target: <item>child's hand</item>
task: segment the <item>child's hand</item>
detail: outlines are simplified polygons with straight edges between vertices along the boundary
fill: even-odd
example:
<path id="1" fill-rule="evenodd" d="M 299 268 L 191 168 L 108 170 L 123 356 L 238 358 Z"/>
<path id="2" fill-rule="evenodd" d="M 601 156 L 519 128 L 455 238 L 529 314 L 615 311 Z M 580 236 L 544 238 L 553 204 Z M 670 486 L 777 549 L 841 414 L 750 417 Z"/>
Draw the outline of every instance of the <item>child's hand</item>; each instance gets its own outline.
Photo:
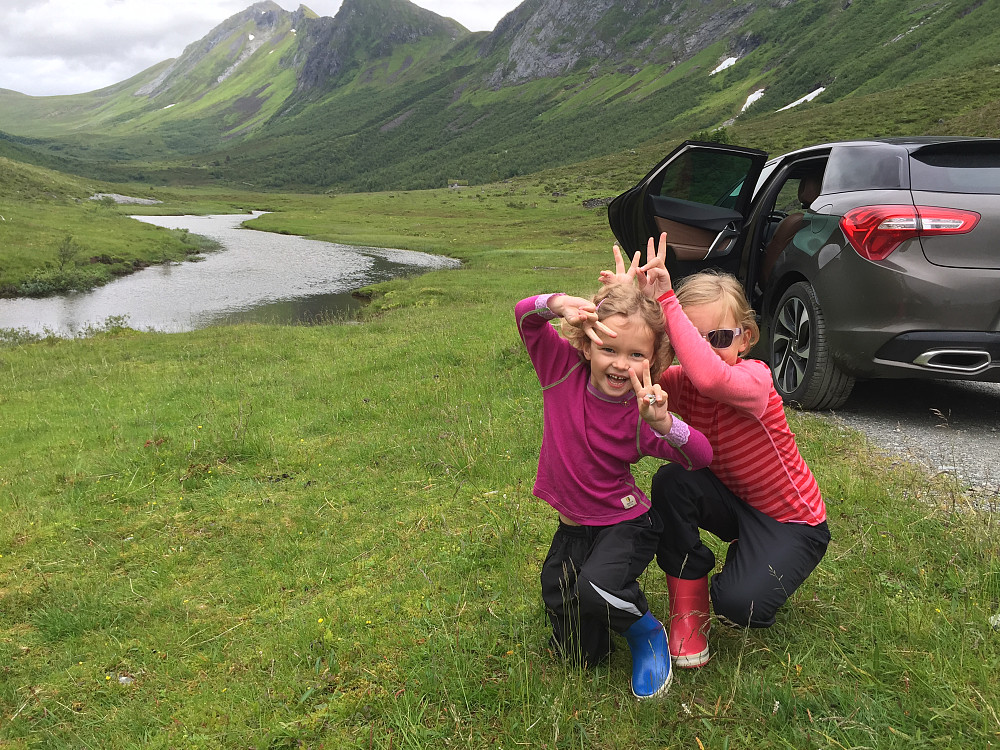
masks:
<path id="1" fill-rule="evenodd" d="M 549 299 L 548 306 L 551 311 L 571 326 L 582 329 L 587 337 L 600 346 L 604 344 L 599 335 L 603 334 L 613 338 L 617 337 L 617 333 L 603 323 L 599 321 L 596 307 L 593 302 L 582 298 L 559 294 Z"/>
<path id="2" fill-rule="evenodd" d="M 654 244 L 654 238 L 650 237 L 647 244 L 647 261 L 645 265 L 640 265 L 641 253 L 635 253 L 627 270 L 618 244 L 613 245 L 613 253 L 615 261 L 615 271 L 605 270 L 600 273 L 599 277 L 602 284 L 606 285 L 614 283 L 630 283 L 635 279 L 640 290 L 649 297 L 655 299 L 671 289 L 671 280 L 665 264 L 667 252 L 667 232 L 660 234 L 658 245 Z"/>
<path id="3" fill-rule="evenodd" d="M 660 234 L 658 245 L 654 248 L 654 238 L 650 237 L 647 244 L 647 261 L 645 265 L 638 269 L 638 273 L 644 274 L 646 286 L 642 289 L 655 300 L 672 289 L 670 276 L 665 264 L 667 252 L 667 232 Z"/>
<path id="4" fill-rule="evenodd" d="M 641 418 L 660 434 L 667 434 L 672 427 L 673 417 L 668 408 L 668 397 L 659 384 L 652 383 L 648 360 L 644 359 L 641 368 L 642 382 L 633 369 L 629 367 L 629 374 L 636 395 Z"/>
<path id="5" fill-rule="evenodd" d="M 646 282 L 644 275 L 640 277 L 640 253 L 636 253 L 632 259 L 629 268 L 626 269 L 623 257 L 620 248 L 618 244 L 613 244 L 613 254 L 615 262 L 615 271 L 603 270 L 599 275 L 599 279 L 602 285 L 609 285 L 617 283 L 632 283 L 635 279 L 639 278 L 640 288 L 644 286 Z"/>

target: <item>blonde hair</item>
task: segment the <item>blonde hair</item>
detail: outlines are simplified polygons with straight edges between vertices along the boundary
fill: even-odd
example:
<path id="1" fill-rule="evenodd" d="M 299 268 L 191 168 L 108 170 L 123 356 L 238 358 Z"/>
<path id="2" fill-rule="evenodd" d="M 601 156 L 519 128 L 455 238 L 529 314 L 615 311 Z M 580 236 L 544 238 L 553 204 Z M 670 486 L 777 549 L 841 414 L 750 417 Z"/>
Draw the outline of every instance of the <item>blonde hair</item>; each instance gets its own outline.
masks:
<path id="1" fill-rule="evenodd" d="M 597 306 L 598 319 L 603 322 L 616 315 L 637 319 L 653 333 L 653 357 L 650 363 L 650 376 L 656 382 L 674 358 L 666 336 L 664 318 L 660 305 L 645 295 L 632 283 L 615 283 L 603 287 L 591 299 Z M 564 322 L 561 327 L 562 333 L 573 346 L 582 351 L 590 341 L 583 329 L 568 325 Z"/>
<path id="2" fill-rule="evenodd" d="M 744 290 L 737 278 L 731 274 L 716 270 L 708 270 L 688 276 L 679 285 L 676 291 L 676 297 L 682 308 L 722 302 L 733 317 L 739 327 L 750 332 L 750 337 L 748 345 L 740 357 L 750 351 L 760 338 L 760 332 L 755 313 L 746 297 Z"/>

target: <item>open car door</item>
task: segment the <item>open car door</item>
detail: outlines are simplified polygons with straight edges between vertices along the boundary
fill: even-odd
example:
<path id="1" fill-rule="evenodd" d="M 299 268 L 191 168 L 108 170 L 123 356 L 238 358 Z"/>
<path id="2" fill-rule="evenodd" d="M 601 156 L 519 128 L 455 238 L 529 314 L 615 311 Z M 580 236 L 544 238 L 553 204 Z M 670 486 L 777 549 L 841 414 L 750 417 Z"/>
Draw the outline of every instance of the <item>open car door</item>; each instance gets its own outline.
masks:
<path id="1" fill-rule="evenodd" d="M 645 249 L 648 238 L 667 231 L 669 248 L 667 266 L 672 276 L 679 278 L 711 266 L 716 266 L 735 273 L 739 266 L 739 253 L 734 253 L 748 216 L 755 186 L 767 158 L 764 151 L 714 143 L 686 141 L 665 158 L 634 187 L 614 199 L 609 206 L 609 223 L 623 250 L 630 255 Z"/>

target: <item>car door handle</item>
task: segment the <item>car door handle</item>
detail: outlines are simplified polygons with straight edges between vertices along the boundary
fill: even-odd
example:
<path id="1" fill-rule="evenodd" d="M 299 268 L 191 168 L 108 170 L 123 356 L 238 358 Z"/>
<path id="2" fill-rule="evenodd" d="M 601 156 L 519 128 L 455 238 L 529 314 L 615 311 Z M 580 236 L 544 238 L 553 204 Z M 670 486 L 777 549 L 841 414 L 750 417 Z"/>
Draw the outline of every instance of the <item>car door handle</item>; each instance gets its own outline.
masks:
<path id="1" fill-rule="evenodd" d="M 727 255 L 732 248 L 732 240 L 739 236 L 739 231 L 734 223 L 731 223 L 718 233 L 708 249 L 703 259 L 704 260 L 714 257 L 721 257 Z"/>

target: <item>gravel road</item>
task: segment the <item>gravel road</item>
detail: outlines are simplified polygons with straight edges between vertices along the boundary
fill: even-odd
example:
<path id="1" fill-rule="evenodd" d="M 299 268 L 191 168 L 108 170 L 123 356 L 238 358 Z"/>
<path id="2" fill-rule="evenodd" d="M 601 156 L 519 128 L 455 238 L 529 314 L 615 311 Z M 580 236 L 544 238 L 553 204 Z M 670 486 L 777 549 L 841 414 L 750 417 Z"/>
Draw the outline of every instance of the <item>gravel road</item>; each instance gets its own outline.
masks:
<path id="1" fill-rule="evenodd" d="M 1000 495 L 1000 384 L 921 380 L 878 380 L 858 383 L 846 405 L 826 415 L 862 432 L 884 452 L 923 464 L 933 473 L 948 472 L 953 474 L 978 497 L 995 501 Z"/>

